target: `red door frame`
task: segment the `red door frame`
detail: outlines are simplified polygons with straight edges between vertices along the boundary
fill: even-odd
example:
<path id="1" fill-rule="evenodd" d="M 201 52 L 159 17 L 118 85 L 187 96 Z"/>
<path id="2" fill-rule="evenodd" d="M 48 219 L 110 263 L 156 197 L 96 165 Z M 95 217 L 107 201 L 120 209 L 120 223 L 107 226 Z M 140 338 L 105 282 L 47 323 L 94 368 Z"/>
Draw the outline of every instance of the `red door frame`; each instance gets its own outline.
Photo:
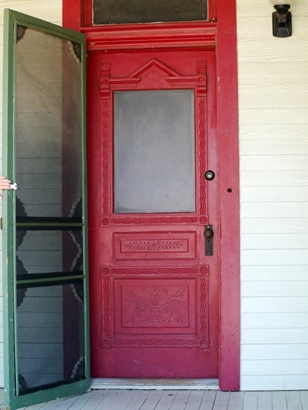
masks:
<path id="1" fill-rule="evenodd" d="M 220 224 L 221 249 L 220 276 L 220 352 L 219 374 L 220 386 L 221 390 L 239 390 L 240 386 L 240 229 L 239 206 L 239 161 L 238 126 L 238 97 L 237 64 L 236 11 L 236 0 L 216 0 L 216 17 L 217 23 L 213 22 L 209 30 L 215 37 L 215 44 L 217 59 L 217 129 L 219 145 L 219 174 L 221 219 Z M 82 22 L 84 16 L 89 20 L 89 1 L 82 11 L 83 0 L 63 0 L 63 26 L 79 31 L 85 31 L 85 26 Z"/>
<path id="2" fill-rule="evenodd" d="M 218 134 L 220 162 L 220 196 L 221 218 L 221 274 L 220 307 L 220 389 L 225 390 L 239 390 L 240 386 L 240 218 L 239 195 L 239 150 L 238 127 L 238 91 L 237 58 L 236 15 L 236 0 L 217 0 L 217 74 L 218 78 L 217 95 L 218 100 L 217 117 L 217 130 Z"/>

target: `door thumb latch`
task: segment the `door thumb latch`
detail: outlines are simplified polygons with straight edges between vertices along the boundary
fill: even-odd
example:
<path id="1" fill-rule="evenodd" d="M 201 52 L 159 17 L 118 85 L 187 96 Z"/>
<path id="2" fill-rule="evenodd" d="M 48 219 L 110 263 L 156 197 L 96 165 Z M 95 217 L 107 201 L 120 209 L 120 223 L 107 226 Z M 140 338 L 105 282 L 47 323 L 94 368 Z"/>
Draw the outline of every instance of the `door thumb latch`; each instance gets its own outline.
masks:
<path id="1" fill-rule="evenodd" d="M 205 228 L 204 232 L 205 242 L 205 255 L 208 256 L 212 256 L 213 254 L 213 235 L 214 237 L 213 226 L 211 225 L 206 225 Z"/>

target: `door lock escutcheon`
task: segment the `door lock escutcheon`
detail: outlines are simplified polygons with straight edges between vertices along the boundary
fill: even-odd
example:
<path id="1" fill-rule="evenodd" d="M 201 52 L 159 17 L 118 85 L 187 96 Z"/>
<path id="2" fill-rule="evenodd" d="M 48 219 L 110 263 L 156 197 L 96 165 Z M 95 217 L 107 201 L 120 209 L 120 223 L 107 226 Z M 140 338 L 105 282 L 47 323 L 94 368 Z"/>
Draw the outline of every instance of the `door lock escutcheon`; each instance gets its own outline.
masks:
<path id="1" fill-rule="evenodd" d="M 206 225 L 205 228 L 204 232 L 205 242 L 205 255 L 208 256 L 212 256 L 213 254 L 213 235 L 214 237 L 213 226 L 211 225 Z"/>

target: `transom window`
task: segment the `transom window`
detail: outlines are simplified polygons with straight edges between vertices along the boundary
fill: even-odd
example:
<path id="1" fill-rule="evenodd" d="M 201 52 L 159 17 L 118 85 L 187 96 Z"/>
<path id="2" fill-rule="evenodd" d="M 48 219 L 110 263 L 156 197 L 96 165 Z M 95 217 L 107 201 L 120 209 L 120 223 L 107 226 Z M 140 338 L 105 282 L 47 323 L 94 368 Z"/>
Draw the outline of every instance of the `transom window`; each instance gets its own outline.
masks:
<path id="1" fill-rule="evenodd" d="M 135 23 L 166 22 L 195 21 L 206 21 L 208 18 L 208 0 L 154 0 L 93 0 L 93 20 L 95 25 L 108 24 Z"/>

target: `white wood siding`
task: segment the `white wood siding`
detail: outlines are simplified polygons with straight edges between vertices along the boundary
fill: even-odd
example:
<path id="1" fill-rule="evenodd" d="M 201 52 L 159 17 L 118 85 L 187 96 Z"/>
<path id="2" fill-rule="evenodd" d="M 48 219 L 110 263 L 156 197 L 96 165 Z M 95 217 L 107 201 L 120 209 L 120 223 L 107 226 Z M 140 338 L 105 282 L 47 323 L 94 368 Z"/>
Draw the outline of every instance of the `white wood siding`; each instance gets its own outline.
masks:
<path id="1" fill-rule="evenodd" d="M 308 95 L 308 5 L 307 0 L 297 0 L 292 8 L 293 20 L 293 37 L 283 39 L 273 38 L 271 32 L 271 16 L 273 9 L 268 0 L 262 0 L 253 4 L 245 0 L 237 0 L 238 32 L 239 90 L 241 180 L 241 389 L 246 390 L 269 389 L 306 389 L 308 385 Z"/>
<path id="2" fill-rule="evenodd" d="M 2 96 L 3 56 L 3 9 L 8 8 L 39 18 L 61 25 L 62 21 L 62 4 L 61 0 L 46 1 L 32 0 L 23 0 L 13 1 L 1 0 L 0 7 L 0 137 L 0 156 L 2 152 Z M 2 323 L 3 325 L 2 313 L 3 309 L 2 304 L 2 281 L 0 281 L 0 297 L 1 295 L 0 304 L 0 386 L 3 386 L 3 338 Z M 0 249 L 2 249 L 2 231 L 0 231 Z M 2 255 L 0 255 L 1 273 L 2 271 Z M 2 205 L 0 200 L 0 214 Z M 0 160 L 0 166 L 2 170 L 2 165 Z"/>

